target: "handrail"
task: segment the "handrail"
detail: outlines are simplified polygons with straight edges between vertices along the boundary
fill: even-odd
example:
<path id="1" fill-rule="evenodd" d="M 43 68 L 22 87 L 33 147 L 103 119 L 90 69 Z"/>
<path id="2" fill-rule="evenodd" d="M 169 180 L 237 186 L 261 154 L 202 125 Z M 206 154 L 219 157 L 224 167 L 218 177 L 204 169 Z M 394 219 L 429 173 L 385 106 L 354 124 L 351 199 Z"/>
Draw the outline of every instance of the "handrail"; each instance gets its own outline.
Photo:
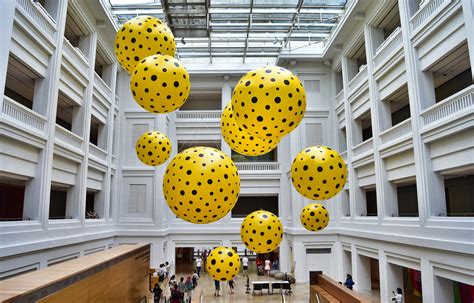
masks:
<path id="1" fill-rule="evenodd" d="M 423 125 L 426 126 L 439 120 L 450 117 L 451 115 L 455 114 L 464 109 L 472 107 L 474 104 L 474 85 L 470 85 L 464 89 L 452 95 L 421 112 L 420 115 L 422 117 Z"/>
<path id="2" fill-rule="evenodd" d="M 200 303 L 201 303 L 205 302 L 203 300 L 203 290 L 201 287 L 200 296 Z"/>

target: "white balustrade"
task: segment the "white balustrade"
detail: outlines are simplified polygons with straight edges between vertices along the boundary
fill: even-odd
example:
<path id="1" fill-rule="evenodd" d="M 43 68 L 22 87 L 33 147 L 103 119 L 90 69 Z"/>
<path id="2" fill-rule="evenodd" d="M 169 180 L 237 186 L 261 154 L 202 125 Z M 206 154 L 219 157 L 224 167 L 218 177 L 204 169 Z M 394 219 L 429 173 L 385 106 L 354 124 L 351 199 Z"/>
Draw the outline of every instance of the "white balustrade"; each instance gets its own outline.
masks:
<path id="1" fill-rule="evenodd" d="M 344 95 L 344 91 L 342 88 L 341 91 L 337 94 L 335 98 L 337 106 L 338 108 L 340 104 L 343 104 Z"/>
<path id="2" fill-rule="evenodd" d="M 403 41 L 402 40 L 402 36 L 401 29 L 399 26 L 398 28 L 394 30 L 390 36 L 377 48 L 375 55 L 373 59 L 376 67 L 387 58 L 390 54 L 401 46 Z"/>
<path id="3" fill-rule="evenodd" d="M 90 143 L 89 144 L 89 155 L 103 162 L 107 162 L 107 152 L 94 144 Z"/>
<path id="4" fill-rule="evenodd" d="M 30 127 L 32 127 L 41 132 L 45 132 L 46 119 L 45 117 L 22 105 L 6 96 L 4 96 L 3 104 L 2 109 L 2 113 L 15 121 L 20 122 Z"/>
<path id="5" fill-rule="evenodd" d="M 450 0 L 428 0 L 430 1 L 425 1 L 425 2 L 419 9 L 411 18 L 410 20 L 410 24 L 412 31 L 414 31 L 433 14 L 443 3 L 448 3 L 452 1 Z"/>
<path id="6" fill-rule="evenodd" d="M 345 151 L 340 153 L 341 157 L 347 162 L 347 150 Z"/>
<path id="7" fill-rule="evenodd" d="M 108 102 L 110 102 L 110 96 L 112 92 L 110 88 L 100 76 L 96 73 L 94 73 L 94 85 L 99 92 L 103 95 Z"/>
<path id="8" fill-rule="evenodd" d="M 235 163 L 239 171 L 239 172 L 252 171 L 279 171 L 280 169 L 280 164 L 277 162 L 237 162 L 239 163 Z"/>
<path id="9" fill-rule="evenodd" d="M 359 72 L 358 74 L 354 76 L 348 84 L 349 92 L 349 93 L 353 93 L 358 86 L 367 81 L 368 81 L 368 77 L 367 66 L 365 65 Z"/>
<path id="10" fill-rule="evenodd" d="M 354 158 L 365 154 L 373 150 L 373 139 L 371 138 L 353 147 L 353 154 Z"/>
<path id="11" fill-rule="evenodd" d="M 181 111 L 177 111 L 176 114 L 176 119 L 191 119 L 195 120 L 208 119 L 220 119 L 221 115 L 221 111 L 219 110 L 208 110 L 204 111 L 192 110 L 185 110 Z"/>
<path id="12" fill-rule="evenodd" d="M 52 40 L 57 29 L 55 20 L 51 17 L 45 9 L 39 3 L 28 0 L 17 0 L 18 7 L 23 14 L 33 20 L 37 24 L 39 29 L 45 32 L 48 37 Z"/>
<path id="13" fill-rule="evenodd" d="M 450 118 L 455 115 L 463 111 L 468 110 L 472 113 L 474 110 L 474 85 L 472 85 L 436 104 L 421 113 L 422 120 L 424 126 L 428 126 L 431 124 Z"/>
<path id="14" fill-rule="evenodd" d="M 63 50 L 64 54 L 68 57 L 71 63 L 76 64 L 79 70 L 86 76 L 87 72 L 89 65 L 88 59 L 85 56 L 80 50 L 79 48 L 75 47 L 65 38 L 64 37 Z"/>
<path id="15" fill-rule="evenodd" d="M 56 124 L 55 131 L 55 138 L 58 140 L 62 143 L 70 146 L 74 148 L 79 151 L 81 151 L 82 150 L 83 138 L 82 138 L 76 134 L 75 134 L 61 126 Z"/>
<path id="16" fill-rule="evenodd" d="M 387 143 L 406 136 L 411 134 L 412 130 L 411 118 L 408 119 L 380 133 L 380 136 L 382 144 L 387 144 Z"/>

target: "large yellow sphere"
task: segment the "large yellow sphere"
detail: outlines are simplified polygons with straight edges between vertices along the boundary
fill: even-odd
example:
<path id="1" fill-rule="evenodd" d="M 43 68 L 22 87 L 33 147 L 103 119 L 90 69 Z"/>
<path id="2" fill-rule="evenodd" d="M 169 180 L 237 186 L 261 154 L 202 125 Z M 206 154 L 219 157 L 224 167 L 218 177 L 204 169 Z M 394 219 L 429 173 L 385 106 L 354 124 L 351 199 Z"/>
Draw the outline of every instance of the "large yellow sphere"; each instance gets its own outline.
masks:
<path id="1" fill-rule="evenodd" d="M 267 253 L 273 251 L 279 246 L 283 236 L 283 227 L 281 222 L 277 216 L 270 212 L 263 210 L 259 210 L 248 215 L 244 220 L 241 225 L 240 235 L 242 240 L 247 248 L 257 253 Z"/>
<path id="2" fill-rule="evenodd" d="M 138 104 L 147 111 L 157 113 L 166 113 L 174 111 L 184 104 L 189 95 L 190 87 L 189 75 L 183 64 L 179 60 L 167 55 L 155 55 L 143 59 L 136 67 L 132 74 L 130 81 L 130 86 L 133 97 Z"/>
<path id="3" fill-rule="evenodd" d="M 280 141 L 279 138 L 273 138 L 265 139 L 252 135 L 240 127 L 235 120 L 235 116 L 232 110 L 232 105 L 229 103 L 224 110 L 221 117 L 221 132 L 225 141 L 231 148 L 233 150 L 241 154 L 249 156 L 257 156 L 268 153 L 276 147 Z"/>
<path id="4" fill-rule="evenodd" d="M 146 57 L 156 54 L 161 54 L 175 56 L 176 46 L 173 34 L 167 25 L 160 20 L 150 16 L 137 16 L 123 24 L 116 34 L 115 41 L 115 53 L 119 63 L 126 70 L 131 73 L 139 62 Z"/>
<path id="5" fill-rule="evenodd" d="M 136 142 L 136 152 L 137 156 L 141 162 L 147 165 L 152 166 L 156 166 L 162 164 L 167 161 L 170 155 L 172 148 L 170 141 L 166 135 L 157 131 L 153 131 L 144 133 Z"/>
<path id="6" fill-rule="evenodd" d="M 297 155 L 294 159 L 291 168 L 291 176 L 292 182 L 296 190 L 306 198 L 314 200 L 325 200 L 333 197 L 341 191 L 345 184 L 347 176 L 347 169 L 344 160 L 337 151 L 325 146 L 315 146 L 306 148 Z"/>
<path id="7" fill-rule="evenodd" d="M 232 97 L 232 104 L 237 122 L 242 128 L 254 135 L 264 138 L 281 137 L 289 133 L 298 126 L 304 115 L 306 108 L 306 100 L 305 91 L 301 82 L 294 74 L 283 68 L 275 66 L 272 67 L 268 66 L 251 71 L 241 78 L 234 90 Z"/>
<path id="8" fill-rule="evenodd" d="M 169 163 L 164 176 L 163 183 L 163 189 L 165 198 L 168 205 L 175 215 L 186 221 L 199 224 L 215 222 L 225 216 L 234 206 L 238 198 L 240 190 L 240 178 L 238 174 L 237 168 L 229 157 L 221 151 L 210 147 L 193 147 L 185 150 L 176 155 Z"/>
<path id="9" fill-rule="evenodd" d="M 211 251 L 206 260 L 206 268 L 209 274 L 214 280 L 223 281 L 233 280 L 238 273 L 240 268 L 240 259 L 238 255 L 232 248 L 222 246 L 216 248 Z"/>
<path id="10" fill-rule="evenodd" d="M 300 217 L 301 224 L 305 227 L 304 228 L 310 231 L 319 231 L 323 229 L 328 225 L 329 221 L 329 214 L 327 210 L 323 205 L 315 203 L 311 203 L 313 204 L 306 205 L 301 212 Z"/>

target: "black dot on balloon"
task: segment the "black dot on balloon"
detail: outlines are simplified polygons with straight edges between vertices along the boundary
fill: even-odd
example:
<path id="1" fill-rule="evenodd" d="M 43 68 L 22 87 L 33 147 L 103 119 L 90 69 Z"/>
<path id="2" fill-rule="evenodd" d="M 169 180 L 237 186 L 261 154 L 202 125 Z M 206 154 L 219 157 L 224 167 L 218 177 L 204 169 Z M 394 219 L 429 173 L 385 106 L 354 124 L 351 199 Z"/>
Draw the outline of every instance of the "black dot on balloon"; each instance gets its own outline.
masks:
<path id="1" fill-rule="evenodd" d="M 320 166 L 318 166 L 317 170 L 318 172 L 322 172 L 323 170 L 324 169 Z"/>
<path id="2" fill-rule="evenodd" d="M 284 80 L 284 84 L 287 85 L 291 84 L 290 83 L 288 80 Z"/>
<path id="3" fill-rule="evenodd" d="M 252 97 L 252 101 L 253 103 L 257 103 L 258 100 L 257 97 L 253 96 L 255 97 Z"/>
<path id="4" fill-rule="evenodd" d="M 196 212 L 201 212 L 201 209 L 200 208 L 196 208 Z"/>
<path id="5" fill-rule="evenodd" d="M 276 102 L 274 103 L 278 103 L 277 104 L 281 102 L 281 98 L 279 97 L 275 97 L 274 101 Z"/>
<path id="6" fill-rule="evenodd" d="M 134 39 L 133 37 L 131 40 L 132 43 L 135 43 L 136 41 L 135 37 Z"/>
<path id="7" fill-rule="evenodd" d="M 195 195 L 197 194 L 197 191 L 196 190 L 192 190 L 192 194 Z"/>
<path id="8" fill-rule="evenodd" d="M 191 170 L 187 170 L 187 175 L 191 175 L 192 173 L 192 171 Z"/>
<path id="9" fill-rule="evenodd" d="M 174 87 L 179 87 L 179 82 L 177 81 L 174 82 Z"/>
<path id="10" fill-rule="evenodd" d="M 209 185 L 213 183 L 212 179 L 208 179 L 207 182 Z"/>
<path id="11" fill-rule="evenodd" d="M 244 84 L 247 86 L 249 86 L 251 83 L 251 81 L 248 81 Z"/>
<path id="12" fill-rule="evenodd" d="M 152 29 L 151 28 L 147 28 L 147 32 L 150 33 L 152 32 Z"/>
<path id="13" fill-rule="evenodd" d="M 156 75 L 152 75 L 151 78 L 152 81 L 156 81 L 157 80 L 157 76 Z"/>
<path id="14" fill-rule="evenodd" d="M 257 119 L 257 121 L 262 122 L 263 121 L 263 117 L 262 116 L 258 116 Z"/>
<path id="15" fill-rule="evenodd" d="M 272 244 L 272 240 L 267 240 L 267 244 L 269 245 Z"/>
<path id="16" fill-rule="evenodd" d="M 308 165 L 304 165 L 303 167 L 303 171 L 304 169 L 305 171 L 308 170 Z"/>
<path id="17" fill-rule="evenodd" d="M 181 190 L 180 193 L 181 195 L 185 195 L 185 194 L 184 190 Z"/>
<path id="18" fill-rule="evenodd" d="M 215 265 L 216 264 L 216 260 L 214 259 L 212 259 L 211 262 L 212 265 Z"/>

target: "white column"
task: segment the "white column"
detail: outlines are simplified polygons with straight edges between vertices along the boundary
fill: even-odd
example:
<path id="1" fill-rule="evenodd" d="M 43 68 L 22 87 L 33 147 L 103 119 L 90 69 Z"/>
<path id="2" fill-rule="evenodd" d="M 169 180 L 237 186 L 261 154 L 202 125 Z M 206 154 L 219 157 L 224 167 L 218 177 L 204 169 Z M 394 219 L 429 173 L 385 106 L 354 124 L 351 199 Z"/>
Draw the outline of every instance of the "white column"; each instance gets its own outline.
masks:
<path id="1" fill-rule="evenodd" d="M 228 80 L 224 80 L 224 83 L 221 90 L 221 110 L 223 111 L 225 107 L 231 100 L 231 94 L 232 92 L 231 85 Z M 224 141 L 223 137 L 221 137 L 221 150 L 225 153 L 230 156 L 231 154 L 231 149 L 229 145 Z M 224 79 L 228 79 L 228 76 L 224 76 Z"/>
<path id="2" fill-rule="evenodd" d="M 404 38 L 404 48 L 410 106 L 414 155 L 418 203 L 420 222 L 423 225 L 430 216 L 435 216 L 445 212 L 446 208 L 445 203 L 444 182 L 441 176 L 433 172 L 431 159 L 429 149 L 424 143 L 420 134 L 421 124 L 420 112 L 435 103 L 434 86 L 431 75 L 421 71 L 420 62 L 417 57 L 417 53 L 409 38 L 410 36 L 410 9 L 407 2 L 400 0 L 399 4 L 402 34 Z"/>
<path id="3" fill-rule="evenodd" d="M 309 273 L 307 269 L 306 268 L 306 250 L 303 242 L 296 241 L 294 242 L 293 243 L 293 257 L 295 261 L 295 278 L 297 283 L 305 282 L 309 281 Z"/>
<path id="4" fill-rule="evenodd" d="M 347 99 L 348 91 L 348 85 L 351 67 L 350 61 L 348 57 L 343 56 L 341 60 L 343 80 L 343 84 L 345 113 L 346 128 L 347 148 L 347 162 L 348 176 L 349 198 L 350 207 L 351 221 L 353 221 L 355 216 L 360 214 L 356 214 L 357 208 L 357 203 L 362 203 L 361 199 L 363 198 L 360 188 L 358 187 L 358 183 L 356 179 L 356 172 L 352 165 L 352 161 L 353 155 L 352 149 L 355 144 L 353 134 L 353 128 L 355 124 L 352 118 L 352 110 L 350 105 Z"/>
<path id="5" fill-rule="evenodd" d="M 466 34 L 471 68 L 474 67 L 474 19 L 473 21 L 474 15 L 474 4 L 472 0 L 461 0 L 464 19 L 465 25 L 464 27 Z M 471 72 L 473 82 L 474 80 L 474 72 Z"/>
<path id="6" fill-rule="evenodd" d="M 371 291 L 371 280 L 370 261 L 369 257 L 357 254 L 357 250 L 353 248 L 353 262 L 354 260 L 353 271 L 354 289 L 360 291 Z"/>
<path id="7" fill-rule="evenodd" d="M 0 97 L 0 110 L 3 106 L 3 97 L 5 86 L 9 55 L 10 47 L 10 42 L 12 34 L 13 28 L 13 22 L 15 13 L 16 1 L 14 0 L 3 0 L 2 3 L 2 8 L 0 11 L 0 26 L 2 33 L 0 36 Z"/>
<path id="8" fill-rule="evenodd" d="M 396 288 L 399 287 L 403 289 L 403 268 L 397 265 L 393 264 L 387 262 L 387 258 L 385 252 L 381 251 L 379 254 L 379 263 L 380 285 L 380 297 L 382 302 L 390 302 L 390 298 L 393 296 L 392 291 L 396 291 Z"/>
<path id="9" fill-rule="evenodd" d="M 433 286 L 434 290 L 434 302 L 452 302 L 452 301 L 454 297 L 454 292 L 453 281 L 449 279 L 444 278 L 437 276 L 433 276 L 434 282 Z"/>
<path id="10" fill-rule="evenodd" d="M 45 147 L 40 154 L 40 160 L 38 161 L 37 174 L 28 184 L 25 190 L 25 207 L 28 207 L 26 216 L 36 218 L 42 223 L 44 228 L 47 228 L 49 213 L 49 206 L 51 183 L 52 168 L 54 147 L 54 137 L 56 122 L 56 114 L 58 94 L 58 87 L 61 64 L 63 39 L 64 33 L 67 8 L 67 1 L 63 0 L 57 2 L 58 14 L 57 31 L 54 38 L 56 46 L 53 54 L 49 59 L 49 64 L 46 76 L 35 88 L 35 95 L 34 110 L 47 117 L 46 130 L 47 141 Z"/>
<path id="11" fill-rule="evenodd" d="M 421 259 L 421 276 L 423 301 L 424 303 L 433 302 L 441 302 L 435 300 L 434 291 L 435 293 L 434 286 L 434 281 L 433 268 L 428 259 Z"/>
<path id="12" fill-rule="evenodd" d="M 284 235 L 279 248 L 280 258 L 280 271 L 289 273 L 291 268 L 290 251 L 286 233 Z"/>
<path id="13" fill-rule="evenodd" d="M 83 111 L 83 123 L 84 127 L 83 132 L 84 145 L 83 149 L 84 157 L 83 162 L 81 163 L 79 175 L 80 176 L 79 181 L 76 185 L 79 190 L 78 211 L 79 219 L 84 227 L 85 223 L 85 212 L 88 171 L 88 163 L 90 130 L 91 114 L 93 91 L 94 67 L 96 54 L 97 38 L 97 33 L 93 32 L 88 39 L 88 47 L 86 50 L 90 64 L 88 72 L 88 79 L 91 79 L 86 88 L 84 96 Z"/>

